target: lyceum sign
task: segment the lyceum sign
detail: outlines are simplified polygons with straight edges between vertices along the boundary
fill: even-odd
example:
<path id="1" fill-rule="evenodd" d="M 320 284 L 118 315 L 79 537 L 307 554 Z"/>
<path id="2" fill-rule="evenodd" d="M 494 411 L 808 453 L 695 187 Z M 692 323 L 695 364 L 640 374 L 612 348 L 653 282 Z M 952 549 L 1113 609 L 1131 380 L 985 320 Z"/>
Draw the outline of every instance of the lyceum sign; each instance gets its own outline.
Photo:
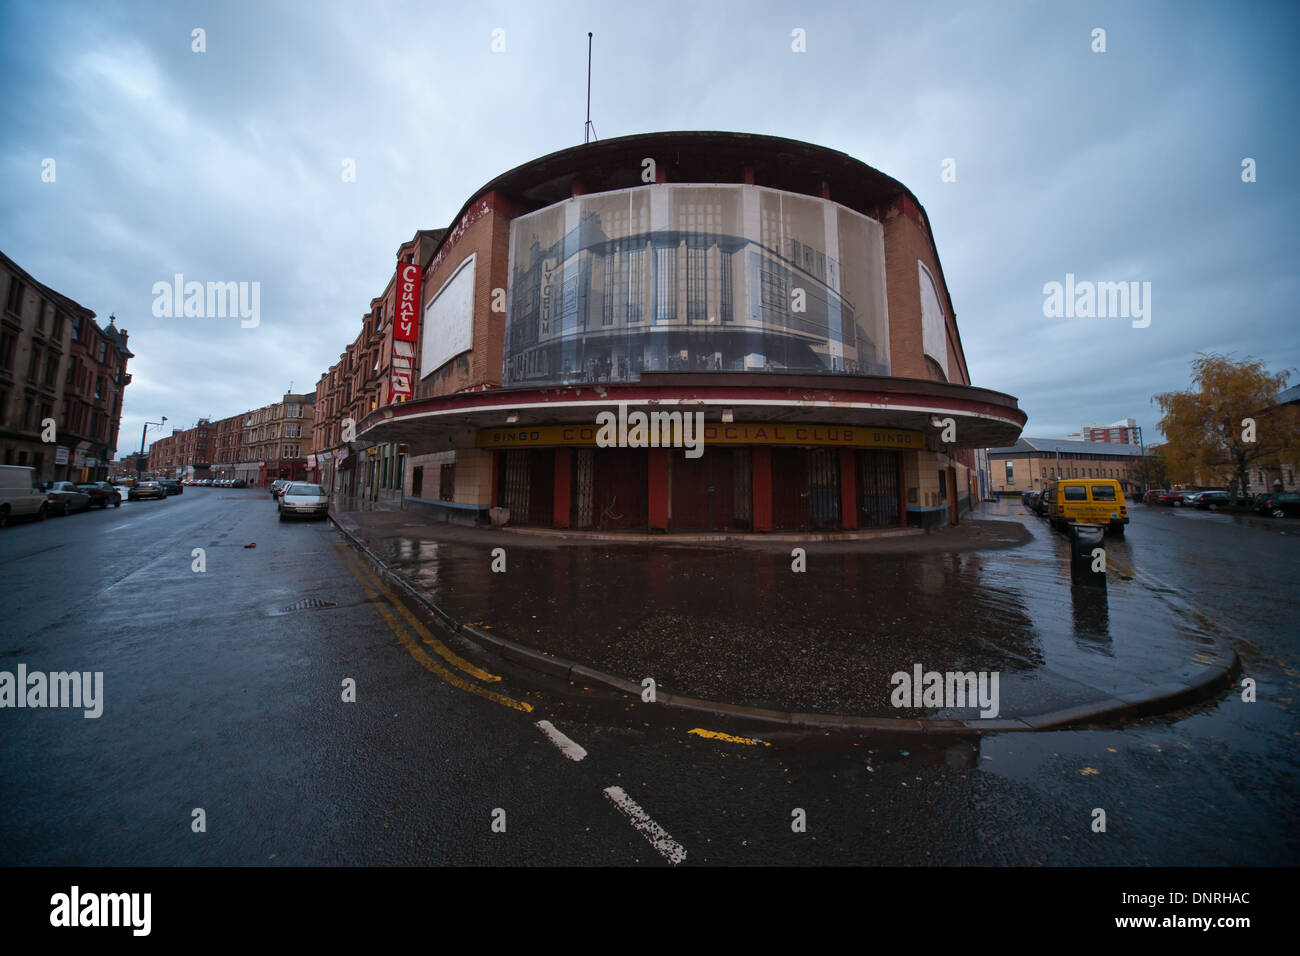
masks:
<path id="1" fill-rule="evenodd" d="M 408 400 L 411 396 L 414 371 L 415 345 L 418 339 L 418 320 L 421 298 L 421 269 L 412 263 L 401 263 L 398 268 L 396 291 L 396 305 L 393 332 L 393 345 L 390 369 L 390 403 Z"/>

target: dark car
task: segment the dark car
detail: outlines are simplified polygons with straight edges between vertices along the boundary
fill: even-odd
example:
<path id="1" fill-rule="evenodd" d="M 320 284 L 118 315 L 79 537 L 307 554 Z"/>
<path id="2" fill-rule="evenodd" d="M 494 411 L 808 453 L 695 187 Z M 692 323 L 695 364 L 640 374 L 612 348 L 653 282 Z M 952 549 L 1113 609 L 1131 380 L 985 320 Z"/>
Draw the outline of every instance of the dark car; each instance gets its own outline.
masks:
<path id="1" fill-rule="evenodd" d="M 1167 493 L 1166 489 L 1150 489 L 1145 494 L 1142 499 L 1145 504 L 1151 505 L 1159 503 L 1160 496 Z"/>
<path id="2" fill-rule="evenodd" d="M 1274 517 L 1295 516 L 1300 515 L 1300 494 L 1294 493 L 1274 493 L 1259 496 L 1255 503 L 1255 510 L 1260 514 Z"/>
<path id="3" fill-rule="evenodd" d="M 175 479 L 161 479 L 157 482 L 163 487 L 166 495 L 179 495 L 183 493 L 184 488 L 180 481 Z"/>
<path id="4" fill-rule="evenodd" d="M 230 482 L 230 487 L 235 488 L 243 488 L 247 487 L 247 482 L 243 479 L 235 479 Z"/>
<path id="5" fill-rule="evenodd" d="M 115 507 L 120 507 L 122 500 L 120 491 L 110 483 L 104 481 L 85 483 L 78 483 L 77 488 L 90 496 L 90 505 L 107 508 L 110 504 Z"/>
<path id="6" fill-rule="evenodd" d="M 1198 494 L 1194 502 L 1194 507 L 1200 510 L 1217 510 L 1230 504 L 1232 500 L 1226 491 L 1208 491 Z"/>
<path id="7" fill-rule="evenodd" d="M 1194 492 L 1184 490 L 1167 490 L 1160 493 L 1158 497 L 1158 502 L 1163 505 L 1177 507 L 1181 507 L 1185 505 L 1185 498 Z"/>
<path id="8" fill-rule="evenodd" d="M 278 500 L 280 495 L 284 488 L 288 486 L 291 482 L 285 479 L 276 479 L 271 486 L 270 493 L 272 498 Z"/>
<path id="9" fill-rule="evenodd" d="M 149 499 L 165 499 L 169 494 L 160 482 L 151 480 L 139 482 L 129 490 L 127 499 L 131 501 Z"/>

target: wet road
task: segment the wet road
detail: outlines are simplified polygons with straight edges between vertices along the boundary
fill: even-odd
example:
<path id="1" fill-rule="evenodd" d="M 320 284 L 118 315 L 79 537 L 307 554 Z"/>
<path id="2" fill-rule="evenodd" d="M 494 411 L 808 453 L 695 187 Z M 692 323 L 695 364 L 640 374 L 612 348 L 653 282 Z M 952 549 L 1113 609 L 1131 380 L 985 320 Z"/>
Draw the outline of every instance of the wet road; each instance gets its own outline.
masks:
<path id="1" fill-rule="evenodd" d="M 192 488 L 181 497 L 0 530 L 0 570 L 9 611 L 0 630 L 0 671 L 104 671 L 104 707 L 98 720 L 62 709 L 0 709 L 0 863 L 162 864 L 587 863 L 833 863 L 1117 865 L 1294 864 L 1300 859 L 1296 596 L 1267 582 L 1296 580 L 1300 525 L 1136 508 L 1125 546 L 1133 578 L 1232 633 L 1249 675 L 1259 680 L 1259 703 L 1226 694 L 1195 708 L 1121 729 L 1002 735 L 939 742 L 771 733 L 751 743 L 690 734 L 696 728 L 744 733 L 718 723 L 670 722 L 660 713 L 526 681 L 509 668 L 447 640 L 447 655 L 505 680 L 476 679 L 423 638 L 436 632 L 389 597 L 327 524 L 279 524 L 268 494 Z M 1008 575 L 1055 575 L 1033 557 L 1060 545 L 1013 501 L 988 508 L 990 515 L 1028 524 L 1036 541 L 1004 557 Z M 1096 808 L 1107 811 L 1106 833 L 1091 831 Z M 356 702 L 342 701 L 344 679 L 356 680 Z M 206 833 L 191 830 L 196 807 L 206 814 Z M 544 719 L 562 735 L 557 743 L 535 725 Z M 791 830 L 794 811 L 806 814 L 806 832 Z M 204 548 L 206 571 L 194 571 L 194 548 Z"/>

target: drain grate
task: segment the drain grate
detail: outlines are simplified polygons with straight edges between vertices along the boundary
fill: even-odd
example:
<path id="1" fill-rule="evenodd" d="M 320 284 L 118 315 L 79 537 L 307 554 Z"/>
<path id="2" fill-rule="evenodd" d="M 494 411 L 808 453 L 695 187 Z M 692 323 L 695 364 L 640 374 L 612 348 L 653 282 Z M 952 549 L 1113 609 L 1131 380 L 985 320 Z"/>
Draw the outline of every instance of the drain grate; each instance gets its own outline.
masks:
<path id="1" fill-rule="evenodd" d="M 281 610 L 288 612 L 303 610 L 328 608 L 337 607 L 336 603 L 322 600 L 318 598 L 307 598 L 285 607 Z"/>

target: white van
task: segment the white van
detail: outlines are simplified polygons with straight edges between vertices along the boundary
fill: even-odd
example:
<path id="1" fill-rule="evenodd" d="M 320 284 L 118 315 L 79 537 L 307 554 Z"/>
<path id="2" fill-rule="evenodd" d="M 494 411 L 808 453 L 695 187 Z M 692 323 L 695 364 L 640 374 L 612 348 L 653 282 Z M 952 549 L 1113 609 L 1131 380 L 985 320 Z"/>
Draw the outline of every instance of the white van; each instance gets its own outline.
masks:
<path id="1" fill-rule="evenodd" d="M 46 493 L 39 487 L 34 468 L 23 466 L 7 466 L 0 466 L 0 526 L 7 524 L 10 519 L 16 517 L 33 517 L 43 521 L 47 516 Z"/>

